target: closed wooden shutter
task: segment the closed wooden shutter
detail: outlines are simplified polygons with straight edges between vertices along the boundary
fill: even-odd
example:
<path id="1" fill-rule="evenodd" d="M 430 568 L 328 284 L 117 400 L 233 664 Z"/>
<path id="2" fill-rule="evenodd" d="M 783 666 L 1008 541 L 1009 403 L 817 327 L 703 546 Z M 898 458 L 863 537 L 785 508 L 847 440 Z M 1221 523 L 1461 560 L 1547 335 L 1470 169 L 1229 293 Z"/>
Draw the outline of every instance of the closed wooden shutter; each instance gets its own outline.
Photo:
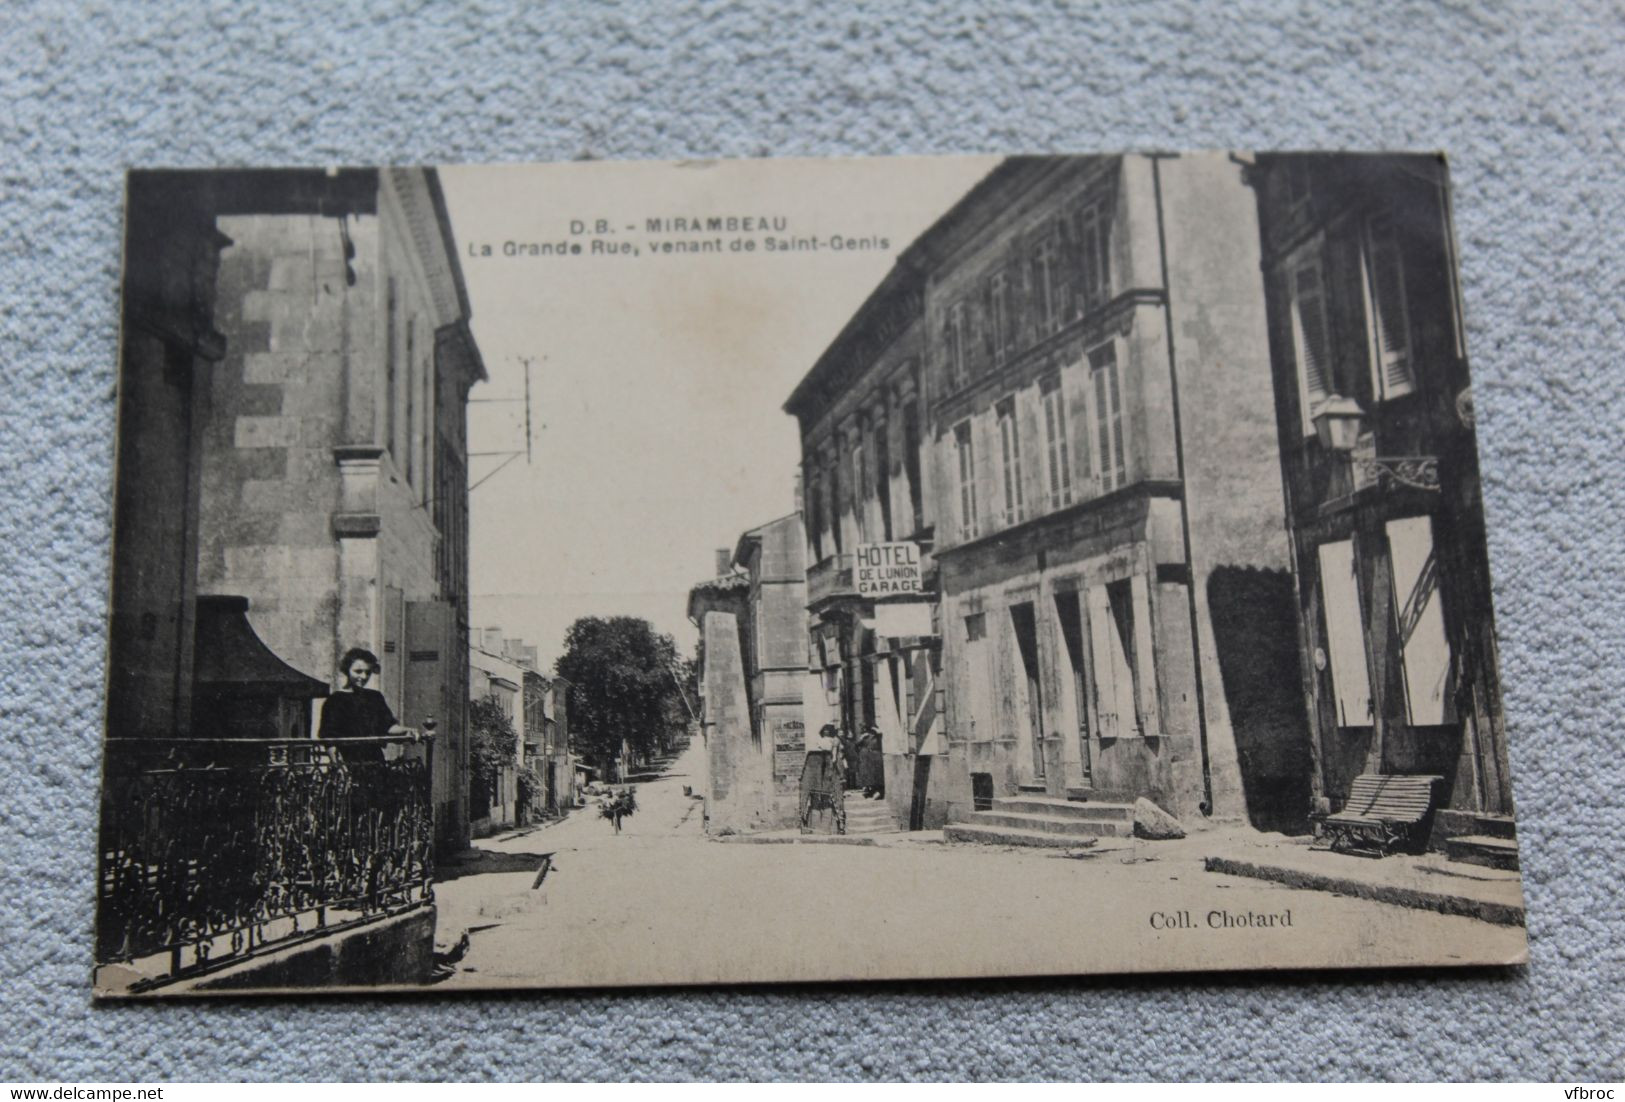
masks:
<path id="1" fill-rule="evenodd" d="M 1386 525 L 1394 581 L 1396 627 L 1401 644 L 1409 721 L 1413 725 L 1440 725 L 1455 721 L 1451 683 L 1452 655 L 1446 633 L 1438 590 L 1438 566 L 1428 516 L 1391 521 Z"/>
<path id="2" fill-rule="evenodd" d="M 1100 738 L 1132 737 L 1138 734 L 1133 672 L 1107 589 L 1104 585 L 1090 587 L 1088 592 L 1090 631 L 1095 673 L 1095 689 Z"/>
<path id="3" fill-rule="evenodd" d="M 1415 388 L 1402 256 L 1391 218 L 1382 215 L 1369 223 L 1367 262 L 1370 290 L 1375 380 L 1374 392 L 1384 398 L 1391 398 L 1410 393 Z"/>
<path id="4" fill-rule="evenodd" d="M 1136 574 L 1131 581 L 1132 607 L 1133 613 L 1135 680 L 1140 731 L 1148 736 L 1160 734 L 1159 712 L 1156 685 L 1155 656 L 1153 644 L 1148 582 L 1145 575 Z"/>
<path id="5" fill-rule="evenodd" d="M 1321 589 L 1327 646 L 1333 683 L 1338 726 L 1359 727 L 1372 725 L 1372 709 L 1363 620 L 1355 571 L 1355 559 L 1351 540 L 1322 544 L 1318 550 Z"/>
<path id="6" fill-rule="evenodd" d="M 1291 266 L 1288 273 L 1294 346 L 1299 372 L 1302 421 L 1305 436 L 1315 432 L 1312 420 L 1316 407 L 1331 393 L 1331 362 L 1320 256 L 1316 253 Z"/>

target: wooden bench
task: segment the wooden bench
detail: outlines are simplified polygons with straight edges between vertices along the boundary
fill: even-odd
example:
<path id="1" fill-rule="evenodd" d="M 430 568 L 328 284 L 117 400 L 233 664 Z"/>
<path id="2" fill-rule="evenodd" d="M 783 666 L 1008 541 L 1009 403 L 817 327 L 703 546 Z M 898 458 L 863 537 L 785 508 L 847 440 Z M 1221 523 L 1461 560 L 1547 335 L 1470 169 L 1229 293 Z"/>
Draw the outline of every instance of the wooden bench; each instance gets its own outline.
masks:
<path id="1" fill-rule="evenodd" d="M 1435 788 L 1442 778 L 1438 776 L 1365 774 L 1354 778 L 1343 809 L 1321 820 L 1332 851 L 1379 857 L 1401 849 L 1415 853 L 1425 842 L 1425 830 L 1431 818 Z"/>

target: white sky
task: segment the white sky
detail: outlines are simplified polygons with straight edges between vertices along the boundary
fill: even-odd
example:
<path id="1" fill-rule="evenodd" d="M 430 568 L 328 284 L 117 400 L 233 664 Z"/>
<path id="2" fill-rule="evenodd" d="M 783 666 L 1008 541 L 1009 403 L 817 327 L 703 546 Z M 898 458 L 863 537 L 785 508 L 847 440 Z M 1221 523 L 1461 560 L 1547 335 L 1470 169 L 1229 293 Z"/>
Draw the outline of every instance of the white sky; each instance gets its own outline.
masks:
<path id="1" fill-rule="evenodd" d="M 995 165 L 996 158 L 970 158 L 602 163 L 441 168 L 440 172 L 473 310 L 473 330 L 491 377 L 470 399 L 522 397 L 525 357 L 532 357 L 533 463 L 517 459 L 476 489 L 471 498 L 472 622 L 539 645 L 544 667 L 559 657 L 565 630 L 579 615 L 643 616 L 691 652 L 696 633 L 686 618 L 687 591 L 713 573 L 714 549 L 733 546 L 741 532 L 792 511 L 799 448 L 795 422 L 781 404 L 909 243 Z M 886 250 L 653 255 L 651 240 L 706 240 L 718 234 L 646 234 L 648 217 L 786 217 L 793 237 L 888 237 Z M 470 405 L 470 452 L 523 449 L 523 403 Z M 588 233 L 571 238 L 570 222 L 604 218 L 615 228 L 604 240 L 639 247 L 638 256 L 591 256 Z M 578 256 L 503 256 L 508 242 L 582 242 Z M 470 460 L 471 483 L 491 472 L 500 458 Z"/>

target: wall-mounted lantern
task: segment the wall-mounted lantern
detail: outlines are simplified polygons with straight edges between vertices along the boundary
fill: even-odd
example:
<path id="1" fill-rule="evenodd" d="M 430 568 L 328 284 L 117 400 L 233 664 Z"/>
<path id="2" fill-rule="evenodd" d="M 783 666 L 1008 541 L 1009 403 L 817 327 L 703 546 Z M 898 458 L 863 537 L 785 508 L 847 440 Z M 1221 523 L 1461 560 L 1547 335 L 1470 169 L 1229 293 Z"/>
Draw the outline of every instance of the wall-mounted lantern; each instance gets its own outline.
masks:
<path id="1" fill-rule="evenodd" d="M 1322 402 L 1311 419 L 1322 447 L 1331 451 L 1348 453 L 1353 450 L 1358 439 L 1364 418 L 1363 410 L 1354 399 L 1334 394 Z"/>

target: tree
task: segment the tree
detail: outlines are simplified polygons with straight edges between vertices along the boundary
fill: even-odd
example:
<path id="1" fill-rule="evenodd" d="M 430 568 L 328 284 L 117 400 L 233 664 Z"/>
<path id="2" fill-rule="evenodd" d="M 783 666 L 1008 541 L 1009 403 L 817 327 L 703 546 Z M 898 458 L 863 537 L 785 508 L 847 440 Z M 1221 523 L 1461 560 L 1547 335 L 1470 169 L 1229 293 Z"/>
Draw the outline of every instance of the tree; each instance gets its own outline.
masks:
<path id="1" fill-rule="evenodd" d="M 683 675 L 675 642 L 669 635 L 657 633 L 646 619 L 620 616 L 607 618 L 585 617 L 573 622 L 565 637 L 565 652 L 555 665 L 559 675 L 570 683 L 569 698 L 572 743 L 602 769 L 620 756 L 623 742 L 634 757 L 643 757 L 666 742 L 676 716 L 684 713 L 676 677 Z"/>
<path id="2" fill-rule="evenodd" d="M 516 764 L 516 732 L 506 713 L 493 697 L 471 701 L 469 715 L 469 758 L 471 798 L 477 812 L 481 807 L 488 809 L 500 770 Z"/>

